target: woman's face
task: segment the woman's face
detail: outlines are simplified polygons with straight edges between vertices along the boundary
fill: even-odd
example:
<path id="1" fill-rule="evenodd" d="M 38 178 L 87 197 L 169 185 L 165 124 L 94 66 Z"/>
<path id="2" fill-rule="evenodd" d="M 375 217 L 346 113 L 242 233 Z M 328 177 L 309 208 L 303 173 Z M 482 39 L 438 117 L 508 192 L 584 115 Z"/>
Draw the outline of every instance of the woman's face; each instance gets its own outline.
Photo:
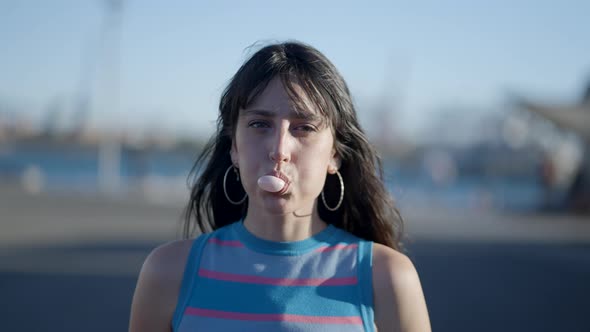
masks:
<path id="1" fill-rule="evenodd" d="M 240 170 L 240 179 L 249 198 L 249 209 L 262 209 L 267 213 L 274 215 L 282 215 L 293 213 L 304 215 L 312 213 L 315 201 L 321 192 L 328 172 L 335 173 L 339 166 L 339 160 L 335 155 L 333 134 L 327 122 L 307 99 L 303 103 L 308 106 L 305 110 L 297 109 L 291 100 L 280 78 L 276 77 L 270 81 L 267 87 L 247 109 L 240 109 L 235 136 L 231 151 L 232 162 Z M 288 186 L 285 192 L 273 193 L 262 190 L 257 184 L 258 178 L 279 171 L 287 180 Z M 299 86 L 295 84 L 295 90 L 304 94 Z"/>

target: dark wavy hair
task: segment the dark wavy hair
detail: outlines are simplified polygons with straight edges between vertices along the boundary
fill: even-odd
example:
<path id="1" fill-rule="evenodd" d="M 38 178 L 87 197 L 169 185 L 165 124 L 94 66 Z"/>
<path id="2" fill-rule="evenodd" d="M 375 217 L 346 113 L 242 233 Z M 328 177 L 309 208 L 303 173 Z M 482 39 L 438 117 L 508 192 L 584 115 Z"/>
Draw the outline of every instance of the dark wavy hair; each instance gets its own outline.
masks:
<path id="1" fill-rule="evenodd" d="M 290 41 L 266 46 L 260 49 L 245 62 L 233 77 L 224 91 L 220 100 L 216 134 L 209 141 L 196 161 L 189 178 L 192 184 L 190 198 L 185 211 L 183 234 L 186 239 L 192 237 L 197 227 L 202 233 L 214 230 L 244 218 L 247 212 L 248 199 L 239 205 L 231 204 L 224 195 L 223 182 L 225 172 L 232 164 L 230 153 L 239 111 L 248 107 L 260 94 L 274 77 L 280 77 L 295 105 L 303 103 L 302 98 L 292 86 L 296 82 L 330 125 L 335 138 L 335 150 L 341 161 L 340 172 L 345 183 L 344 199 L 340 208 L 334 212 L 330 211 L 321 203 L 317 204 L 319 216 L 326 222 L 349 232 L 361 238 L 385 245 L 400 251 L 403 231 L 403 220 L 384 184 L 381 160 L 360 126 L 348 87 L 336 68 L 324 55 L 314 48 L 303 43 Z M 328 202 L 337 202 L 340 194 L 339 182 L 337 176 L 328 176 L 323 190 Z M 238 181 L 228 181 L 226 188 L 235 202 L 246 194 Z"/>

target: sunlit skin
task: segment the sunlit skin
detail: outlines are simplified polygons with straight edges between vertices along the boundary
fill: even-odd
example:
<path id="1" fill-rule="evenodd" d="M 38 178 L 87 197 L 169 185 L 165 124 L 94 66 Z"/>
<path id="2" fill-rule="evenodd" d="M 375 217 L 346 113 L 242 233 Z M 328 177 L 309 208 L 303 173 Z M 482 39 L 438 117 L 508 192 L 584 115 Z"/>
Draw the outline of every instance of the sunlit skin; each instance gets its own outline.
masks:
<path id="1" fill-rule="evenodd" d="M 316 205 L 328 173 L 334 174 L 339 166 L 339 160 L 334 149 L 334 138 L 330 126 L 311 105 L 304 110 L 296 109 L 280 79 L 275 77 L 247 109 L 240 109 L 231 152 L 232 161 L 239 170 L 241 182 L 248 196 L 248 212 L 243 224 L 254 234 L 262 238 L 277 241 L 295 241 L 304 239 L 322 230 L 326 225 L 318 215 Z M 261 189 L 257 183 L 259 178 L 274 171 L 279 171 L 287 177 L 289 185 L 285 193 L 272 193 Z"/>

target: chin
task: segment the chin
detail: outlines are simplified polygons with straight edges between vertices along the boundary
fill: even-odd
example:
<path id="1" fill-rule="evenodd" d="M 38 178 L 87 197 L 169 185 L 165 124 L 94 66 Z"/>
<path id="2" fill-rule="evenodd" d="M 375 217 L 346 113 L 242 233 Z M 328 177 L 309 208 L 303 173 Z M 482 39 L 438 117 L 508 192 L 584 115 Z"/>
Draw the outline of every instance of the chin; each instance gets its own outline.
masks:
<path id="1" fill-rule="evenodd" d="M 262 206 L 267 213 L 274 215 L 285 215 L 294 212 L 291 210 L 295 210 L 293 206 L 293 202 L 290 201 L 289 197 L 284 197 L 287 195 L 279 196 L 273 195 L 269 197 L 269 196 L 263 198 Z"/>
<path id="2" fill-rule="evenodd" d="M 290 215 L 309 215 L 311 210 L 313 210 L 313 203 L 311 203 L 311 207 L 306 204 L 304 204 L 300 201 L 297 202 L 290 193 L 283 195 L 278 195 L 270 194 L 266 193 L 262 198 L 262 204 L 258 205 L 268 214 L 277 216 Z"/>

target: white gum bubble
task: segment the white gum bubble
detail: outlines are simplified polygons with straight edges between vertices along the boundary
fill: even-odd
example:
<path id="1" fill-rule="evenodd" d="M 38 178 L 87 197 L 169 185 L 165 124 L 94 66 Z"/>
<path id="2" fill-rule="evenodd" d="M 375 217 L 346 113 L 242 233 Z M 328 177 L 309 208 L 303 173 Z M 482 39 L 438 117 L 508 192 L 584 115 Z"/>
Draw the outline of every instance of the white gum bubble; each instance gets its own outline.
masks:
<path id="1" fill-rule="evenodd" d="M 278 192 L 283 189 L 285 185 L 285 181 L 277 177 L 269 175 L 265 175 L 267 176 L 261 176 L 258 180 L 257 182 L 259 187 L 264 190 L 270 192 Z"/>

